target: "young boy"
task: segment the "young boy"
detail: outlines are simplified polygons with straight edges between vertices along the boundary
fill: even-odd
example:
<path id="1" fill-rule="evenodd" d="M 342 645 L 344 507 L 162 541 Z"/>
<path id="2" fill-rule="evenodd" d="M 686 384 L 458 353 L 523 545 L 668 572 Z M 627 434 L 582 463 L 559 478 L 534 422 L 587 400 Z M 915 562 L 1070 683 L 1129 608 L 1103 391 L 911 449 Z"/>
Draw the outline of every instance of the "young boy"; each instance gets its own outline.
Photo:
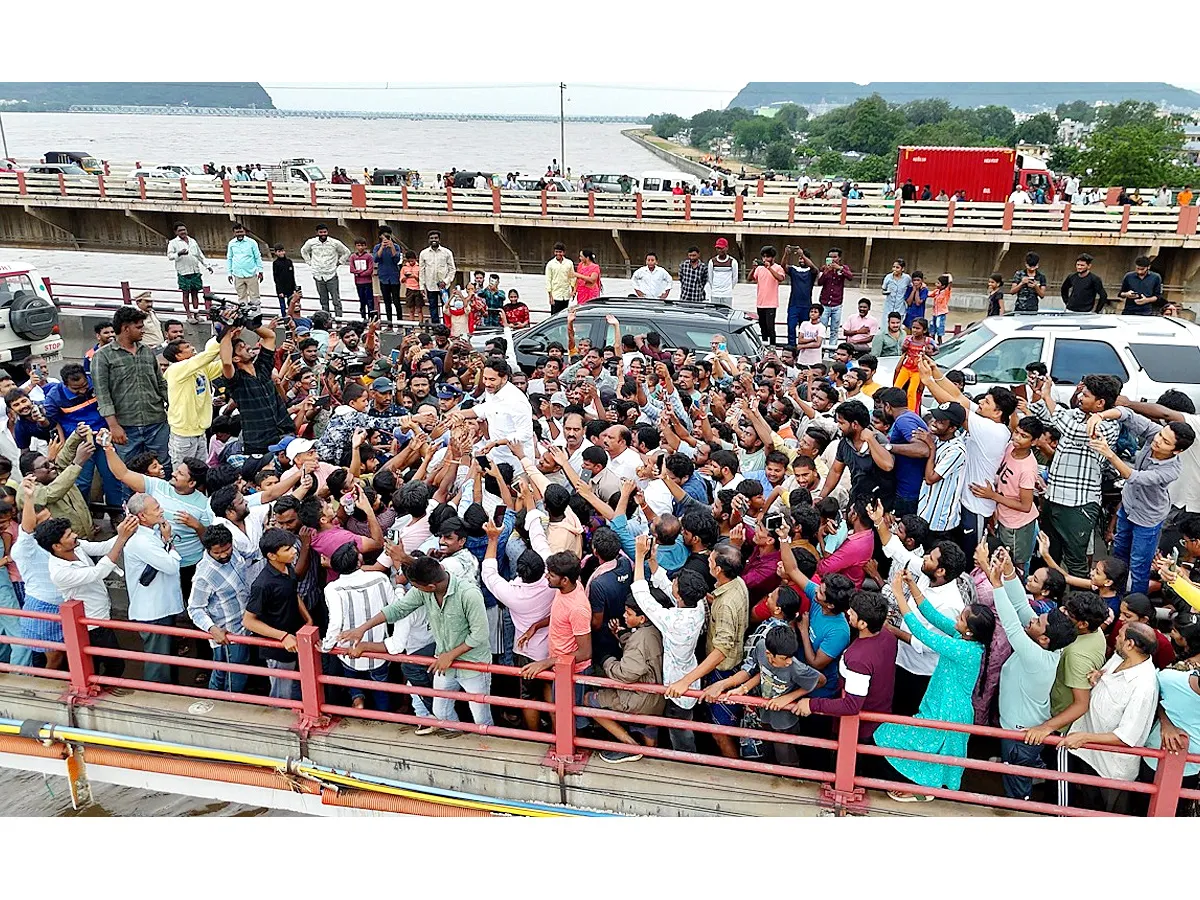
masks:
<path id="1" fill-rule="evenodd" d="M 828 329 L 821 321 L 821 307 L 815 304 L 810 307 L 808 321 L 799 325 L 796 345 L 797 351 L 796 360 L 798 367 L 811 366 L 821 362 L 823 345 L 828 335 Z"/>
<path id="2" fill-rule="evenodd" d="M 293 567 L 298 555 L 298 543 L 292 534 L 280 528 L 267 529 L 259 541 L 259 548 L 268 563 L 254 580 L 242 622 L 247 631 L 282 643 L 282 648 L 264 647 L 258 650 L 270 669 L 295 671 L 297 667 L 296 646 L 296 632 L 306 624 L 312 624 L 312 618 L 298 593 L 298 583 Z M 271 676 L 270 681 L 270 696 L 283 699 L 300 699 L 299 682 Z"/>
<path id="3" fill-rule="evenodd" d="M 1033 444 L 1044 433 L 1045 427 L 1035 416 L 1027 416 L 1020 420 L 1005 451 L 994 483 L 972 484 L 968 487 L 975 497 L 994 501 L 997 505 L 996 514 L 996 544 L 1007 549 L 1018 572 L 1024 575 L 1033 551 L 1039 511 L 1033 501 L 1038 473 L 1038 464 L 1033 452 Z"/>
<path id="4" fill-rule="evenodd" d="M 952 278 L 948 273 L 938 276 L 932 296 L 933 304 L 933 316 L 931 326 L 931 335 L 939 340 L 945 336 L 946 323 L 952 291 Z"/>
<path id="5" fill-rule="evenodd" d="M 733 696 L 744 695 L 757 687 L 760 696 L 769 702 L 759 708 L 759 717 L 770 730 L 779 733 L 795 733 L 800 720 L 794 709 L 797 701 L 825 683 L 824 675 L 795 658 L 800 643 L 794 628 L 788 625 L 778 625 L 768 631 L 764 639 L 757 645 L 751 658 L 756 674 L 750 675 L 744 667 L 730 677 L 713 684 L 706 692 L 706 697 L 727 693 Z M 798 745 L 777 742 L 774 746 L 775 763 L 786 766 L 796 766 L 799 760 Z"/>
<path id="6" fill-rule="evenodd" d="M 281 316 L 286 317 L 288 313 L 288 306 L 297 290 L 293 262 L 288 258 L 283 244 L 277 243 L 271 247 L 275 257 L 272 266 L 273 280 L 278 301 L 280 305 Z"/>
<path id="7" fill-rule="evenodd" d="M 373 286 L 373 280 L 375 265 L 374 258 L 369 249 L 368 243 L 365 238 L 355 238 L 355 250 L 349 259 L 349 265 L 354 281 L 360 304 L 360 317 L 366 320 L 375 316 L 375 300 Z"/>
<path id="8" fill-rule="evenodd" d="M 408 318 L 420 320 L 423 298 L 420 288 L 420 269 L 417 254 L 411 250 L 407 250 L 404 255 L 404 261 L 400 270 L 400 282 L 405 294 L 406 307 Z"/>
<path id="9" fill-rule="evenodd" d="M 1044 531 L 1038 534 L 1038 548 L 1039 554 L 1047 566 L 1060 572 L 1064 577 L 1068 586 L 1078 591 L 1094 591 L 1107 605 L 1111 612 L 1110 622 L 1119 618 L 1121 601 L 1125 594 L 1129 575 L 1129 565 L 1121 559 L 1114 557 L 1104 560 L 1095 560 L 1087 578 L 1070 575 L 1050 554 L 1049 545 L 1049 537 Z"/>

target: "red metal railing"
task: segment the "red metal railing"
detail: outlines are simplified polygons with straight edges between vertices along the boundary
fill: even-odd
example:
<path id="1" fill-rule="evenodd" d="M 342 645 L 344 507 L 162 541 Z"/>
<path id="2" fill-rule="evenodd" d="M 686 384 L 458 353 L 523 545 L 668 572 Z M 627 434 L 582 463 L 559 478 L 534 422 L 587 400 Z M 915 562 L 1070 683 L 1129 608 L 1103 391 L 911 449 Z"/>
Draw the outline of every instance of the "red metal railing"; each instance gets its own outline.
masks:
<path id="1" fill-rule="evenodd" d="M 858 755 L 920 760 L 981 772 L 1014 775 L 1124 791 L 1148 796 L 1151 816 L 1173 816 L 1180 800 L 1200 800 L 1200 791 L 1181 788 L 1186 763 L 1200 763 L 1200 753 L 1171 753 L 1158 749 L 1097 746 L 1093 749 L 1158 760 L 1153 783 L 1121 781 L 1071 772 L 1012 765 L 967 757 L 951 757 L 858 743 L 859 721 L 899 723 L 990 738 L 1023 738 L 1023 733 L 990 727 L 871 713 L 838 719 L 836 739 L 821 738 L 598 709 L 574 703 L 576 686 L 664 694 L 664 685 L 628 684 L 599 676 L 575 674 L 573 661 L 564 656 L 538 678 L 552 685 L 552 702 L 438 689 L 325 674 L 317 629 L 309 625 L 297 632 L 297 670 L 291 671 L 253 665 L 192 659 L 90 645 L 88 626 L 208 641 L 208 634 L 199 630 L 119 620 L 86 619 L 81 601 L 63 603 L 59 615 L 0 608 L 0 616 L 62 621 L 62 643 L 0 635 L 0 644 L 65 652 L 67 671 L 0 663 L 0 671 L 69 681 L 71 697 L 92 697 L 108 686 L 296 710 L 302 728 L 324 725 L 334 716 L 414 725 L 435 724 L 443 729 L 549 744 L 546 763 L 560 768 L 581 763 L 587 750 L 634 751 L 648 757 L 814 781 L 823 785 L 823 801 L 843 813 L 867 809 L 866 789 L 916 791 L 942 799 L 1022 812 L 1064 816 L 1105 816 L 1109 813 L 962 790 L 928 787 L 856 774 Z M 575 717 L 602 718 L 635 725 L 717 734 L 809 748 L 833 754 L 834 770 L 830 771 L 629 744 L 578 736 Z M 325 699 L 326 686 L 470 702 L 550 714 L 554 725 L 551 732 L 437 719 L 330 703 Z M 286 699 L 96 674 L 93 661 L 97 658 L 136 661 L 283 679 L 299 684 L 300 699 Z M 520 678 L 518 667 L 459 662 L 454 668 Z M 430 664 L 432 659 L 408 655 L 366 654 L 390 662 Z M 233 643 L 262 647 L 281 647 L 276 641 L 230 634 Z M 762 698 L 741 695 L 728 700 L 750 708 L 766 705 Z M 1053 735 L 1045 742 L 1054 747 L 1060 740 Z"/>

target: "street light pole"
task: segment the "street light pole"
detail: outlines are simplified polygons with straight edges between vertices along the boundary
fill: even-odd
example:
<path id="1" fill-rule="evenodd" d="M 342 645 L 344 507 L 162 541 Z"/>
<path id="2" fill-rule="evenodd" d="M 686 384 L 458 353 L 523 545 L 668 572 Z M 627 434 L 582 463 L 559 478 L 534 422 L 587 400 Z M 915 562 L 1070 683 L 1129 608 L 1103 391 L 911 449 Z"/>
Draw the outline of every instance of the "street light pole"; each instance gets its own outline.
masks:
<path id="1" fill-rule="evenodd" d="M 3 153 L 5 158 L 9 157 L 6 138 L 4 130 L 2 113 L 0 113 L 0 141 L 3 145 Z"/>
<path id="2" fill-rule="evenodd" d="M 566 177 L 565 148 L 565 83 L 560 82 L 559 86 L 560 90 L 560 166 L 563 177 Z"/>

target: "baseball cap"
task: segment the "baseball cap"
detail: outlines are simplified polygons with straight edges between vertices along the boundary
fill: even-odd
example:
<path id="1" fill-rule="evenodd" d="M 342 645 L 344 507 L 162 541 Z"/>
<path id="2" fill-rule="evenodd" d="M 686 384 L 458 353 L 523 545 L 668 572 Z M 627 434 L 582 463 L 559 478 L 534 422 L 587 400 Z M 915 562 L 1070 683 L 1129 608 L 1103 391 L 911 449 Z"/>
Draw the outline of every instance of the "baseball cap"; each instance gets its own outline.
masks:
<path id="1" fill-rule="evenodd" d="M 295 328 L 297 335 L 306 334 L 310 334 L 312 330 L 311 325 L 307 324 L 302 324 L 298 323 Z"/>
<path id="2" fill-rule="evenodd" d="M 550 401 L 551 405 L 558 405 L 565 408 L 569 403 L 565 392 L 559 391 L 551 396 Z"/>
<path id="3" fill-rule="evenodd" d="M 370 368 L 369 373 L 372 377 L 377 378 L 389 375 L 392 369 L 392 365 L 389 359 L 380 359 L 375 361 Z"/>
<path id="4" fill-rule="evenodd" d="M 453 385 L 447 384 L 443 384 L 438 387 L 437 394 L 440 399 L 455 399 L 462 396 L 463 391 Z"/>
<path id="5" fill-rule="evenodd" d="M 724 238 L 718 238 L 715 243 L 715 249 L 727 249 L 729 245 L 728 240 Z"/>
<path id="6" fill-rule="evenodd" d="M 312 449 L 315 445 L 314 441 L 307 439 L 301 439 L 297 438 L 290 441 L 287 448 L 287 456 L 289 460 L 294 462 L 297 456 Z"/>
<path id="7" fill-rule="evenodd" d="M 929 414 L 933 418 L 949 422 L 957 427 L 961 427 L 964 423 L 966 418 L 964 408 L 957 403 L 946 403 L 932 409 Z"/>
<path id="8" fill-rule="evenodd" d="M 282 438 L 276 443 L 267 448 L 270 453 L 276 453 L 285 451 L 293 441 L 298 439 L 294 436 L 287 436 Z"/>
<path id="9" fill-rule="evenodd" d="M 371 384 L 371 389 L 377 392 L 384 393 L 389 393 L 395 390 L 395 383 L 388 378 L 384 377 L 376 377 Z"/>

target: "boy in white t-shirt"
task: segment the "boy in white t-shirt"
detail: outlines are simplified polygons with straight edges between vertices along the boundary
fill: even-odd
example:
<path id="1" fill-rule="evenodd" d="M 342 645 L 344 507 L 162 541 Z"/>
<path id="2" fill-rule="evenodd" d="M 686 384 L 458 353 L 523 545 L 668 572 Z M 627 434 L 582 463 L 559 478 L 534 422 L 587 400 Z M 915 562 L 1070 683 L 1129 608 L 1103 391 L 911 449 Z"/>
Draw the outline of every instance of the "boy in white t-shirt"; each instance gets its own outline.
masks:
<path id="1" fill-rule="evenodd" d="M 797 350 L 796 361 L 798 366 L 810 366 L 822 361 L 822 347 L 828 335 L 828 329 L 821 321 L 821 307 L 815 303 L 809 310 L 809 321 L 801 324 L 798 329 L 796 346 Z"/>

